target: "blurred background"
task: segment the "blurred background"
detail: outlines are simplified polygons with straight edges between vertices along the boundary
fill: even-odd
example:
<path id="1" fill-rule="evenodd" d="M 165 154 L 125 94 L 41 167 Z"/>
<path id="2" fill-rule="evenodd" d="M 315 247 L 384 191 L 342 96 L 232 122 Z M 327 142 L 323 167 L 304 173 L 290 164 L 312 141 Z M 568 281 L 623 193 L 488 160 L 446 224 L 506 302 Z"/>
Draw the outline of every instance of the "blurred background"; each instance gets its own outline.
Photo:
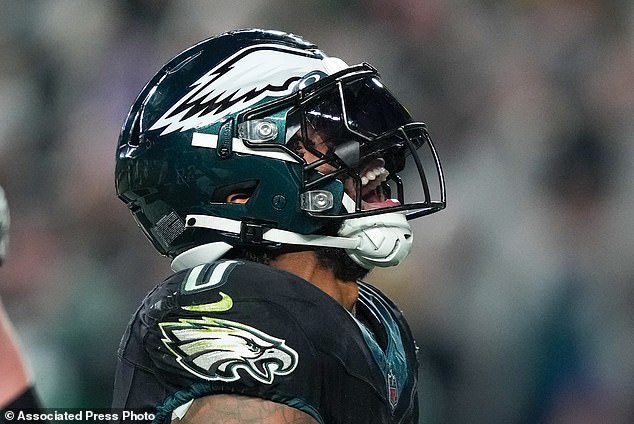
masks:
<path id="1" fill-rule="evenodd" d="M 116 138 L 130 105 L 147 80 L 174 55 L 199 40 L 235 28 L 258 27 L 296 32 L 351 64 L 367 60 L 378 68 L 387 84 L 417 118 L 428 123 L 446 171 L 448 210 L 413 222 L 416 235 L 413 253 L 402 267 L 372 273 L 369 279 L 397 300 L 412 325 L 422 353 L 422 423 L 634 423 L 634 2 L 627 0 L 398 0 L 314 1 L 296 0 L 204 1 L 0 0 L 0 184 L 4 187 L 12 212 L 11 242 L 7 262 L 0 270 L 0 295 L 13 321 L 45 405 L 52 407 L 109 407 L 118 340 L 145 292 L 170 273 L 169 262 L 154 251 L 114 193 L 113 174 Z"/>

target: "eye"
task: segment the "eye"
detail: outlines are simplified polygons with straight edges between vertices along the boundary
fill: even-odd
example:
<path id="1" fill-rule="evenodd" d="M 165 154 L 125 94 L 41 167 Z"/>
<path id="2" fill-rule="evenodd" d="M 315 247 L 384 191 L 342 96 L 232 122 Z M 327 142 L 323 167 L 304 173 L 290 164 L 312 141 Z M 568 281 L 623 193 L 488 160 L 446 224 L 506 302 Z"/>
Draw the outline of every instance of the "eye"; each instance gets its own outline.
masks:
<path id="1" fill-rule="evenodd" d="M 304 158 L 305 153 L 304 142 L 301 137 L 297 134 L 296 134 L 288 141 L 287 146 L 295 153 L 299 156 L 303 158 Z"/>
<path id="2" fill-rule="evenodd" d="M 247 338 L 244 338 L 246 345 L 247 349 L 252 352 L 257 353 L 261 351 L 263 349 L 252 340 Z"/>

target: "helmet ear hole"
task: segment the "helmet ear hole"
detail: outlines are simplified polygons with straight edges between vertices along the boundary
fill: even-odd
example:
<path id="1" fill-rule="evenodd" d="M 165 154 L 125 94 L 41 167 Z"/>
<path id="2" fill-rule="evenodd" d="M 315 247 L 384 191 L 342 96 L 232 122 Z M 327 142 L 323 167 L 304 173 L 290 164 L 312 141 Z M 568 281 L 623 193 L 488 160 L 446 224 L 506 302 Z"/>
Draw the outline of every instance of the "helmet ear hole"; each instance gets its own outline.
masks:
<path id="1" fill-rule="evenodd" d="M 211 201 L 215 203 L 235 203 L 242 204 L 246 203 L 255 191 L 258 185 L 259 181 L 255 180 L 252 180 L 219 187 L 213 193 Z"/>
<path id="2" fill-rule="evenodd" d="M 226 202 L 229 203 L 240 204 L 244 204 L 248 202 L 250 197 L 250 193 L 239 192 L 236 192 L 229 194 L 226 199 Z"/>

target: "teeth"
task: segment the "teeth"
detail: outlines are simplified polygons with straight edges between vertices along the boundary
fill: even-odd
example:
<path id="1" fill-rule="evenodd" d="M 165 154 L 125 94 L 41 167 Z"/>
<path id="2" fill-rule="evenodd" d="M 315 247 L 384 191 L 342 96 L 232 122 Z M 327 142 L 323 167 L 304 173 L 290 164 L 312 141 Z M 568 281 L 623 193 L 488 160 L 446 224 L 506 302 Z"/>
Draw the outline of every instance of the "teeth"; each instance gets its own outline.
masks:
<path id="1" fill-rule="evenodd" d="M 375 189 L 380 183 L 385 182 L 390 173 L 383 167 L 378 167 L 366 171 L 365 175 L 361 177 L 362 186 L 367 186 L 370 182 L 374 182 L 371 184 Z"/>

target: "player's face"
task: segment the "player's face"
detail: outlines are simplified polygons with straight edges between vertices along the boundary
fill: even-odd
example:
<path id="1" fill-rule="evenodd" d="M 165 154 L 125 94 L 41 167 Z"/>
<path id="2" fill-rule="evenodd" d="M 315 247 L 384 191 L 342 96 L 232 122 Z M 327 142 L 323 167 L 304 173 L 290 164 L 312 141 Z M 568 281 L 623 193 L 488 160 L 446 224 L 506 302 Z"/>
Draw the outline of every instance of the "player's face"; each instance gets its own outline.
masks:
<path id="1" fill-rule="evenodd" d="M 385 167 L 385 160 L 379 157 L 367 161 L 361 165 L 359 174 L 362 198 L 361 209 L 366 210 L 389 207 L 399 205 L 398 201 L 386 197 L 382 184 L 387 180 L 389 173 Z M 319 131 L 309 128 L 307 139 L 300 138 L 300 131 L 293 137 L 289 143 L 295 152 L 305 160 L 308 165 L 320 159 L 320 155 L 326 154 L 329 149 L 328 143 Z M 346 193 L 352 198 L 356 199 L 357 183 L 354 177 L 348 177 L 342 179 Z M 250 193 L 238 191 L 231 194 L 227 197 L 227 202 L 243 204 L 249 200 Z M 326 173 L 334 171 L 334 167 L 328 163 L 324 163 L 315 168 L 319 172 Z"/>
<path id="2" fill-rule="evenodd" d="M 390 173 L 384 168 L 385 162 L 382 158 L 374 158 L 360 165 L 360 173 L 362 201 L 362 210 L 381 208 L 398 205 L 397 201 L 386 198 L 382 185 L 387 179 Z M 307 164 L 313 163 L 319 159 L 318 154 L 326 154 L 329 149 L 328 144 L 322 135 L 318 131 L 309 128 L 308 133 L 308 139 L 296 144 L 294 150 L 305 160 Z M 352 176 L 343 179 L 345 190 L 350 197 L 355 199 L 357 192 L 357 184 Z M 322 164 L 315 169 L 321 172 L 326 173 L 336 170 L 331 164 Z"/>

